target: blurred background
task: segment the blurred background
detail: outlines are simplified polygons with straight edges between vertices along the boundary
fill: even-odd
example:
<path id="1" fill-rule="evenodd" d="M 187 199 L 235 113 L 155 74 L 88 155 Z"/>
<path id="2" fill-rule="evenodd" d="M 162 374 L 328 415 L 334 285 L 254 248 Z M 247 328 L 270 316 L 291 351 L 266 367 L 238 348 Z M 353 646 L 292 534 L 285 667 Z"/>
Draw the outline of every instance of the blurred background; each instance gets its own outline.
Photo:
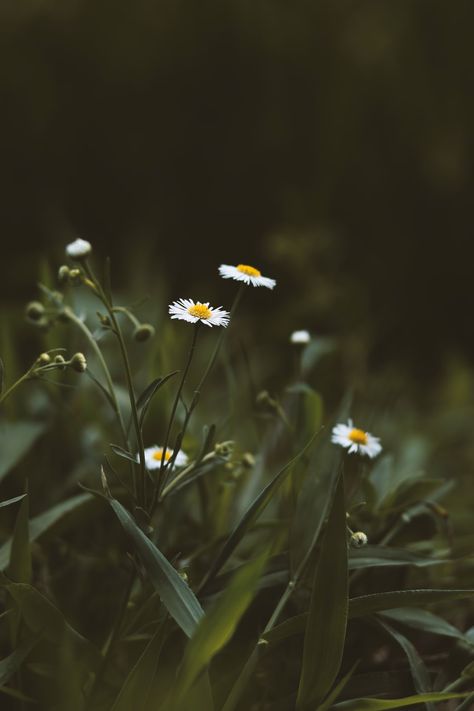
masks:
<path id="1" fill-rule="evenodd" d="M 189 296 L 230 304 L 229 285 L 216 277 L 218 263 L 250 263 L 278 280 L 278 290 L 253 299 L 252 309 L 264 316 L 273 335 L 283 341 L 294 327 L 347 340 L 349 359 L 362 361 L 372 369 L 393 367 L 424 386 L 454 367 L 463 373 L 474 353 L 470 315 L 472 271 L 472 133 L 474 102 L 472 89 L 474 4 L 468 1 L 316 0 L 171 0 L 3 0 L 0 7 L 0 183 L 1 191 L 0 232 L 3 246 L 2 311 L 16 314 L 35 293 L 39 262 L 47 256 L 54 270 L 63 260 L 64 244 L 78 236 L 91 240 L 99 256 L 112 256 L 115 286 L 153 297 L 158 288 L 167 299 Z"/>

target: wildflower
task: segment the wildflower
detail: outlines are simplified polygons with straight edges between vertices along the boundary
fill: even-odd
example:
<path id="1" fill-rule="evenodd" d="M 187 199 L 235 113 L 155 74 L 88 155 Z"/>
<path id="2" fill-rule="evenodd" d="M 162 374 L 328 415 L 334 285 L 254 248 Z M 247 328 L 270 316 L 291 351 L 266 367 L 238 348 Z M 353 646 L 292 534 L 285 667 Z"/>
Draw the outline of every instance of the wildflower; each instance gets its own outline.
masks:
<path id="1" fill-rule="evenodd" d="M 66 246 L 66 255 L 73 259 L 80 260 L 86 257 L 90 254 L 92 250 L 92 245 L 87 241 L 79 238 Z"/>
<path id="2" fill-rule="evenodd" d="M 229 313 L 220 307 L 216 308 L 210 307 L 209 302 L 203 303 L 194 301 L 190 299 L 180 299 L 169 306 L 169 313 L 172 319 L 178 319 L 187 321 L 193 323 L 200 321 L 208 326 L 227 326 L 229 322 Z"/>
<path id="3" fill-rule="evenodd" d="M 372 458 L 376 457 L 382 450 L 379 438 L 375 437 L 369 433 L 354 427 L 350 418 L 347 425 L 343 424 L 339 424 L 334 427 L 332 431 L 332 442 L 348 449 L 348 453 L 360 453 L 368 456 Z"/>
<path id="4" fill-rule="evenodd" d="M 306 344 L 310 342 L 311 338 L 310 333 L 306 330 L 298 330 L 291 333 L 290 339 L 291 343 L 296 344 Z"/>
<path id="5" fill-rule="evenodd" d="M 78 352 L 73 355 L 70 362 L 71 366 L 76 372 L 81 373 L 85 372 L 87 368 L 87 362 L 85 357 L 83 353 Z"/>
<path id="6" fill-rule="evenodd" d="M 164 455 L 164 448 L 157 445 L 144 449 L 145 459 L 145 465 L 148 470 L 153 470 L 159 468 L 164 457 L 164 462 L 167 463 L 175 453 L 171 448 L 166 448 L 166 452 Z M 186 466 L 188 459 L 187 455 L 182 450 L 178 450 L 174 463 L 175 467 L 181 467 Z"/>
<path id="7" fill-rule="evenodd" d="M 272 290 L 276 284 L 276 280 L 262 276 L 260 271 L 252 266 L 241 264 L 234 266 L 223 264 L 219 266 L 219 274 L 226 279 L 233 279 L 237 281 L 244 281 L 247 285 L 258 286 L 263 286 Z"/>
<path id="8" fill-rule="evenodd" d="M 350 542 L 353 547 L 359 548 L 364 546 L 368 543 L 368 539 L 367 535 L 363 532 L 359 531 L 360 532 L 355 532 L 351 534 L 350 538 Z"/>

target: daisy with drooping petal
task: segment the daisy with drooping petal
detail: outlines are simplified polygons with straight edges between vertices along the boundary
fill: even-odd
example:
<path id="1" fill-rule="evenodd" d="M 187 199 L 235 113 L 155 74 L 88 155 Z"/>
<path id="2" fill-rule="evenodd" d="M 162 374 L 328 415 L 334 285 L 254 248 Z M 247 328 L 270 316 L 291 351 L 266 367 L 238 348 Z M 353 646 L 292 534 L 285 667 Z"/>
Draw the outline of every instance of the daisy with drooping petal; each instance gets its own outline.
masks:
<path id="1" fill-rule="evenodd" d="M 276 284 L 276 280 L 262 276 L 260 271 L 254 267 L 247 265 L 241 264 L 234 266 L 223 264 L 219 266 L 219 274 L 226 279 L 232 279 L 244 282 L 248 285 L 251 285 L 256 287 L 261 286 L 271 289 L 273 289 Z"/>
<path id="2" fill-rule="evenodd" d="M 178 319 L 187 321 L 191 323 L 195 323 L 199 321 L 204 324 L 210 327 L 215 326 L 222 326 L 227 327 L 229 320 L 229 313 L 220 307 L 216 308 L 210 306 L 209 302 L 203 303 L 199 302 L 195 302 L 191 299 L 180 299 L 169 306 L 169 313 L 172 319 Z"/>
<path id="3" fill-rule="evenodd" d="M 337 424 L 332 431 L 332 442 L 348 449 L 348 453 L 359 453 L 374 458 L 382 451 L 382 447 L 379 438 L 375 437 L 369 433 L 354 427 L 351 419 L 349 419 L 347 424 Z"/>
<path id="4" fill-rule="evenodd" d="M 306 344 L 310 342 L 311 338 L 310 333 L 306 330 L 298 330 L 291 333 L 290 339 L 291 343 L 296 344 Z"/>
<path id="5" fill-rule="evenodd" d="M 146 469 L 153 470 L 161 467 L 163 457 L 165 465 L 173 457 L 174 452 L 171 448 L 166 448 L 166 453 L 164 453 L 164 448 L 156 445 L 144 449 Z M 186 466 L 188 459 L 187 455 L 182 450 L 178 450 L 174 464 L 175 467 L 181 467 Z"/>
<path id="6" fill-rule="evenodd" d="M 92 250 L 92 245 L 87 241 L 79 238 L 66 246 L 66 253 L 70 258 L 79 260 L 82 259 L 90 254 Z"/>

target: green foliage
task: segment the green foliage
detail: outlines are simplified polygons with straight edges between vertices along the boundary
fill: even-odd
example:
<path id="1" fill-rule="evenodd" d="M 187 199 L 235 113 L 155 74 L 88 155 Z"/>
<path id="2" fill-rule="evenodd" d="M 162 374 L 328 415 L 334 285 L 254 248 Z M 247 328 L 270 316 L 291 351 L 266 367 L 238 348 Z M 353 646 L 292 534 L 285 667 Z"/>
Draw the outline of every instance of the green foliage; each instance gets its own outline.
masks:
<path id="1" fill-rule="evenodd" d="M 288 359 L 269 347 L 259 359 L 233 335 L 235 311 L 243 291 L 236 291 L 229 332 L 163 320 L 145 342 L 134 339 L 140 323 L 134 309 L 115 303 L 108 273 L 103 284 L 87 259 L 81 258 L 62 272 L 62 293 L 49 285 L 41 288 L 48 328 L 40 357 L 31 355 L 29 369 L 4 389 L 0 427 L 2 495 L 0 499 L 0 690 L 14 711 L 31 702 L 38 708 L 78 711 L 185 711 L 328 711 L 333 708 L 373 711 L 419 705 L 433 711 L 439 702 L 458 699 L 462 709 L 473 690 L 474 636 L 471 628 L 474 593 L 471 514 L 455 522 L 464 529 L 461 538 L 449 519 L 456 489 L 449 458 L 440 457 L 439 432 L 411 432 L 415 425 L 388 415 L 376 390 L 368 415 L 361 394 L 327 389 L 319 368 L 335 369 L 337 382 L 346 382 L 334 357 L 343 345 L 332 340 L 312 339 L 298 354 L 297 370 L 288 376 Z M 361 447 L 354 455 L 332 440 L 333 427 L 355 415 L 382 439 L 384 453 L 373 461 L 361 445 L 367 434 L 350 424 L 350 442 Z M 154 458 L 144 450 L 159 442 Z M 183 342 L 193 343 L 183 358 Z M 54 350 L 64 338 L 65 350 Z"/>

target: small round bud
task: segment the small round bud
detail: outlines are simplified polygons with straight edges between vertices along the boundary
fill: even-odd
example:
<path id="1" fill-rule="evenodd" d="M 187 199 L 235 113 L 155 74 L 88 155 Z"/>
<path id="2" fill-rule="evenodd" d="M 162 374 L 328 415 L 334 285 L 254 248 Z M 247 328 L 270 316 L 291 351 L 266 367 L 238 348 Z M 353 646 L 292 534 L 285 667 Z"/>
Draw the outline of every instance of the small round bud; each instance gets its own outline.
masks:
<path id="1" fill-rule="evenodd" d="M 106 315 L 99 312 L 96 312 L 99 319 L 100 323 L 103 328 L 111 328 L 112 325 L 109 316 Z"/>
<path id="2" fill-rule="evenodd" d="M 79 352 L 73 355 L 70 362 L 71 366 L 76 372 L 81 373 L 85 372 L 87 368 L 87 362 L 85 357 L 83 353 Z"/>
<path id="3" fill-rule="evenodd" d="M 267 405 L 270 403 L 271 399 L 270 395 L 269 395 L 268 391 L 264 390 L 257 394 L 256 401 L 257 405 Z"/>
<path id="4" fill-rule="evenodd" d="M 44 314 L 45 310 L 43 304 L 37 301 L 32 301 L 27 305 L 26 310 L 26 314 L 27 318 L 34 322 L 40 321 Z"/>
<path id="5" fill-rule="evenodd" d="M 149 324 L 139 324 L 134 331 L 133 336 L 134 340 L 138 342 L 144 342 L 148 340 L 154 336 L 155 330 L 153 326 Z"/>
<path id="6" fill-rule="evenodd" d="M 249 469 L 254 467 L 255 465 L 255 459 L 252 453 L 248 452 L 247 452 L 243 454 L 242 458 L 242 462 L 243 466 Z"/>
<path id="7" fill-rule="evenodd" d="M 364 533 L 359 531 L 359 532 L 353 532 L 350 538 L 350 542 L 353 547 L 358 548 L 365 546 L 368 542 L 368 536 Z"/>
<path id="8" fill-rule="evenodd" d="M 291 343 L 296 344 L 306 344 L 310 342 L 311 338 L 310 333 L 306 330 L 298 330 L 291 333 L 290 339 Z"/>
<path id="9" fill-rule="evenodd" d="M 92 250 L 92 245 L 87 241 L 79 238 L 66 246 L 66 254 L 71 258 L 77 260 L 81 260 L 85 258 L 90 254 Z"/>
<path id="10" fill-rule="evenodd" d="M 221 443 L 216 443 L 214 448 L 215 454 L 227 460 L 232 454 L 234 450 L 234 441 L 226 441 Z"/>
<path id="11" fill-rule="evenodd" d="M 70 283 L 74 286 L 79 286 L 83 284 L 83 275 L 80 269 L 74 268 L 76 269 L 71 269 L 69 272 L 69 279 Z"/>
<path id="12" fill-rule="evenodd" d="M 68 282 L 70 277 L 70 269 L 67 265 L 63 265 L 59 268 L 58 273 L 58 281 L 62 284 L 64 284 Z"/>
<path id="13" fill-rule="evenodd" d="M 49 354 L 45 352 L 44 352 L 42 353 L 41 353 L 37 360 L 37 362 L 40 366 L 44 366 L 50 364 L 51 362 L 51 358 Z"/>
<path id="14" fill-rule="evenodd" d="M 64 369 L 66 362 L 63 356 L 59 354 L 54 357 L 54 363 L 60 367 L 62 369 Z"/>

